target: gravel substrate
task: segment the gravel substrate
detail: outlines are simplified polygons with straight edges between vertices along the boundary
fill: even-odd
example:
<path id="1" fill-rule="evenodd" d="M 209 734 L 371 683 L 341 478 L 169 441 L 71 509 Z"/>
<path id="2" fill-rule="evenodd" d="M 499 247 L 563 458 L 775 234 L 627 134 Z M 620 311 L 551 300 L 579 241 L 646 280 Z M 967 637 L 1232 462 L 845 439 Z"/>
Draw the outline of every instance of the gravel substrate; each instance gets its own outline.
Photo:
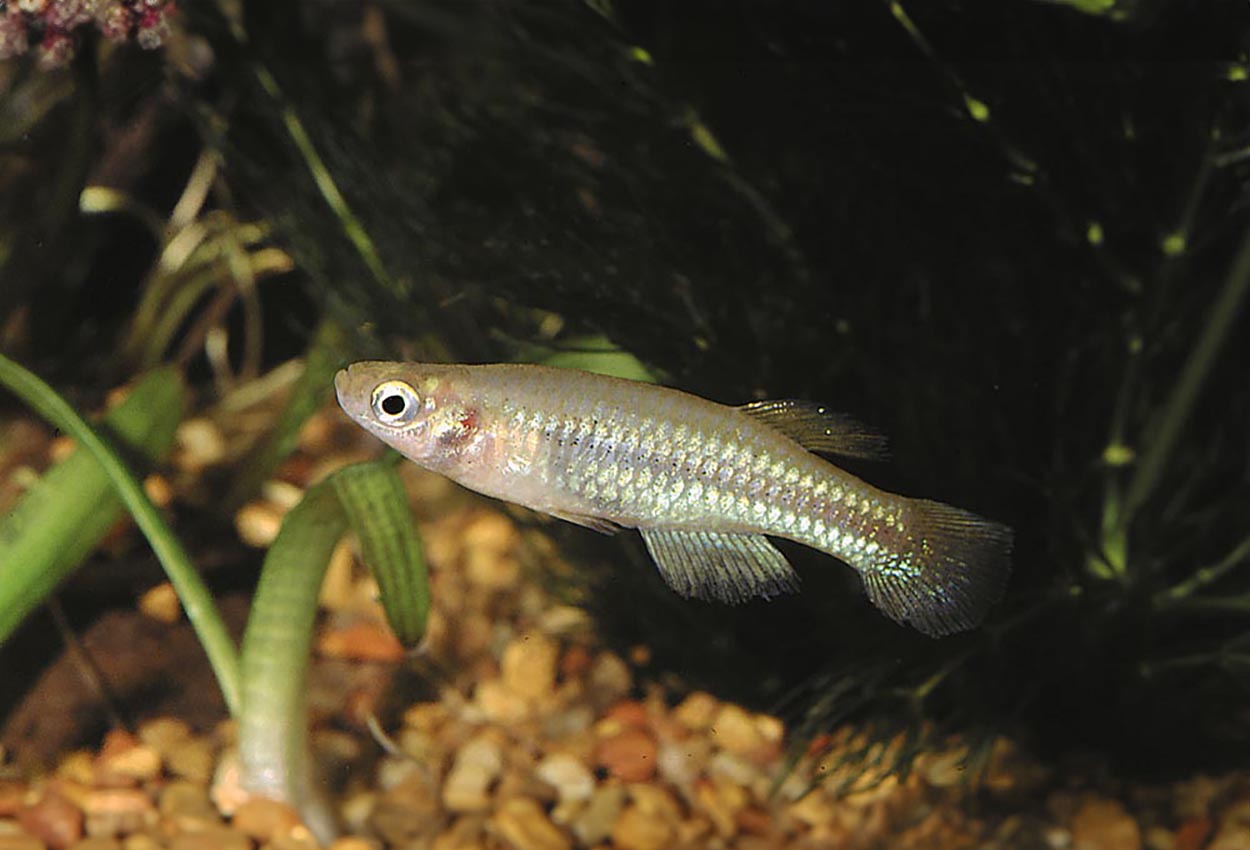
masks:
<path id="1" fill-rule="evenodd" d="M 1193 778 L 1166 786 L 1136 787 L 1044 768 L 1006 741 L 997 742 L 988 772 L 974 788 L 967 783 L 959 743 L 922 755 L 908 778 L 862 776 L 860 793 L 837 795 L 838 755 L 855 740 L 855 729 L 844 729 L 818 739 L 792 772 L 782 773 L 787 730 L 780 720 L 697 691 L 673 700 L 634 674 L 649 654 L 643 645 L 618 654 L 601 647 L 591 621 L 577 608 L 554 601 L 537 578 L 559 556 L 540 534 L 521 530 L 502 510 L 459 493 L 441 480 L 407 468 L 430 568 L 434 605 L 426 643 L 418 658 L 408 658 L 385 630 L 371 585 L 347 543 L 339 548 L 323 593 L 324 616 L 317 640 L 318 670 L 309 696 L 317 731 L 313 739 L 347 836 L 334 842 L 334 849 L 399 848 L 406 850 L 524 850 L 714 848 L 1071 848 L 1085 850 L 1231 850 L 1250 847 L 1250 775 Z M 290 808 L 240 792 L 230 722 L 199 732 L 177 717 L 155 717 L 130 732 L 111 731 L 94 751 L 71 752 L 40 772 L 0 766 L 0 850 L 97 850 L 299 848 L 318 846 Z M 239 535 L 252 546 L 265 547 L 304 484 L 361 455 L 364 444 L 330 411 L 306 428 L 302 453 L 284 468 L 282 477 L 235 517 Z M 429 684 L 429 698 L 395 711 L 383 711 L 395 670 L 406 665 Z M 141 610 L 162 621 L 178 618 L 166 588 L 145 595 Z M 202 420 L 184 432 L 183 470 L 195 462 L 194 442 L 216 444 Z M 376 737 L 364 730 L 374 715 L 392 718 Z"/>

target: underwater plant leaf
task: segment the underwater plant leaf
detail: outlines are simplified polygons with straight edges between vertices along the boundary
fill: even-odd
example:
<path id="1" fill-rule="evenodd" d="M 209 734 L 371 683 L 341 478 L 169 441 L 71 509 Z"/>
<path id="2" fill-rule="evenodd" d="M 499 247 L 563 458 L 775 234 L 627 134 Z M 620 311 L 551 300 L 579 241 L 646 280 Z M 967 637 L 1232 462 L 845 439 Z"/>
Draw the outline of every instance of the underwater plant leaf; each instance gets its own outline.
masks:
<path id="1" fill-rule="evenodd" d="M 383 604 L 399 638 L 409 646 L 420 641 L 430 601 L 424 563 L 405 495 L 391 460 L 350 465 L 310 488 L 286 517 L 266 557 L 242 645 L 242 694 L 239 721 L 239 742 L 245 788 L 294 805 L 322 843 L 329 843 L 337 831 L 332 813 L 318 795 L 313 780 L 307 729 L 306 681 L 319 591 L 334 548 L 349 529 L 356 532 L 365 558 L 381 588 Z"/>
<path id="2" fill-rule="evenodd" d="M 103 470 L 122 502 L 144 534 L 169 578 L 207 656 L 215 674 L 225 702 L 232 715 L 237 712 L 239 701 L 239 674 L 236 647 L 208 590 L 180 542 L 146 494 L 142 486 L 113 447 L 45 382 L 7 357 L 0 355 L 0 382 L 51 423 L 77 440 Z"/>
<path id="3" fill-rule="evenodd" d="M 333 550 L 349 526 L 331 479 L 310 488 L 299 503 L 287 514 L 264 562 L 241 647 L 241 698 L 239 715 L 239 749 L 243 770 L 242 783 L 247 790 L 288 803 L 296 808 L 321 840 L 335 832 L 333 818 L 325 804 L 316 796 L 308 745 L 306 683 L 318 594 Z"/>
<path id="4" fill-rule="evenodd" d="M 405 647 L 413 648 L 423 639 L 430 605 L 428 581 L 420 541 L 416 533 L 404 490 L 394 466 L 386 462 L 352 465 L 334 476 L 335 490 L 360 545 L 362 558 L 378 583 L 381 601 L 389 623 L 396 636 Z"/>
<path id="5" fill-rule="evenodd" d="M 79 450 L 54 465 L 27 491 L 0 524 L 0 643 L 4 642 L 30 612 L 45 601 L 67 575 L 85 560 L 122 514 L 122 505 L 106 472 L 88 452 Z M 137 381 L 123 402 L 104 417 L 100 429 L 108 433 L 118 446 L 149 463 L 159 460 L 169 451 L 185 407 L 185 388 L 177 370 L 166 368 L 147 373 Z"/>
<path id="6" fill-rule="evenodd" d="M 240 471 L 226 499 L 226 504 L 230 506 L 240 505 L 254 494 L 278 465 L 296 446 L 301 428 L 307 420 L 325 401 L 329 395 L 334 373 L 339 365 L 343 334 L 340 326 L 329 320 L 322 322 L 309 345 L 304 358 L 304 368 L 276 424 L 263 441 L 254 447 L 240 464 Z"/>

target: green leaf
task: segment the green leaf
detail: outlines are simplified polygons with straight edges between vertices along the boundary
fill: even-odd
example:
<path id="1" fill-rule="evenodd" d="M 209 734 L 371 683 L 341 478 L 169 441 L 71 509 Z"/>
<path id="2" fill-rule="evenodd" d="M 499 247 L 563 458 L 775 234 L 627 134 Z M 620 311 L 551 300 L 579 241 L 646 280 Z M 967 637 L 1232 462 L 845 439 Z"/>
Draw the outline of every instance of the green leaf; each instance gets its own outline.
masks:
<path id="1" fill-rule="evenodd" d="M 288 514 L 265 559 L 242 647 L 242 706 L 238 730 L 245 788 L 294 805 L 319 839 L 328 845 L 336 831 L 330 810 L 316 793 L 307 738 L 306 681 L 319 591 L 335 545 L 350 528 L 357 535 L 364 558 L 378 582 L 387 615 L 403 644 L 415 645 L 423 635 L 429 604 L 429 591 L 421 549 L 403 488 L 391 461 L 384 460 L 347 466 L 308 490 L 301 502 Z"/>
<path id="2" fill-rule="evenodd" d="M 49 469 L 0 523 L 0 640 L 2 644 L 30 612 L 45 601 L 65 577 L 87 558 L 122 514 L 122 505 L 106 472 L 90 453 L 80 449 Z M 166 368 L 145 374 L 135 385 L 124 401 L 104 418 L 101 430 L 109 434 L 116 444 L 149 464 L 167 455 L 185 407 L 186 392 L 178 371 Z"/>

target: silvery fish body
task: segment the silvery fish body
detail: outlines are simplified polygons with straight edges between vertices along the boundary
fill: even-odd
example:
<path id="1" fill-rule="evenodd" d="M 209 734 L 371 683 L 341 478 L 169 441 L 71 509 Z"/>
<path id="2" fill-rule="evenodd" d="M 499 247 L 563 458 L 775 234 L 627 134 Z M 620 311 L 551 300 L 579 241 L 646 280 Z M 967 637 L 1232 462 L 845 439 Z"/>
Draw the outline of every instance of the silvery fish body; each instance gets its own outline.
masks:
<path id="1" fill-rule="evenodd" d="M 411 460 L 479 492 L 608 533 L 623 527 L 638 529 L 665 580 L 682 595 L 732 602 L 794 590 L 798 577 L 766 536 L 785 538 L 828 553 L 859 571 L 871 600 L 890 617 L 934 636 L 973 627 L 1000 595 L 1009 569 L 1010 529 L 954 507 L 887 493 L 838 468 L 814 451 L 862 457 L 881 454 L 883 441 L 852 421 L 805 402 L 777 401 L 730 407 L 669 388 L 571 370 L 529 365 L 454 365 L 362 361 L 338 373 L 335 382 L 339 404 L 353 419 Z"/>

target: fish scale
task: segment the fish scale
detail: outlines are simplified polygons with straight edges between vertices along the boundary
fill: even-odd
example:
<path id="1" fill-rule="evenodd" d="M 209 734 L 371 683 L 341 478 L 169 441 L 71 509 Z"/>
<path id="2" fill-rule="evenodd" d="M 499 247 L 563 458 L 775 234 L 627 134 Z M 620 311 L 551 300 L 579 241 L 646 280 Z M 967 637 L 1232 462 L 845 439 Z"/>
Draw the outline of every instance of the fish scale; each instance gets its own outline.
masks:
<path id="1" fill-rule="evenodd" d="M 884 492 L 838 467 L 815 452 L 871 457 L 881 454 L 881 438 L 851 420 L 805 402 L 779 401 L 727 407 L 677 390 L 576 371 L 507 364 L 481 366 L 370 362 L 354 364 L 335 377 L 339 403 L 357 422 L 415 462 L 475 490 L 602 531 L 637 528 L 663 577 L 682 595 L 731 602 L 793 590 L 798 578 L 767 537 L 785 538 L 830 554 L 860 572 L 871 601 L 889 616 L 934 636 L 975 626 L 1001 593 L 1009 568 L 1011 529 L 949 505 Z"/>

